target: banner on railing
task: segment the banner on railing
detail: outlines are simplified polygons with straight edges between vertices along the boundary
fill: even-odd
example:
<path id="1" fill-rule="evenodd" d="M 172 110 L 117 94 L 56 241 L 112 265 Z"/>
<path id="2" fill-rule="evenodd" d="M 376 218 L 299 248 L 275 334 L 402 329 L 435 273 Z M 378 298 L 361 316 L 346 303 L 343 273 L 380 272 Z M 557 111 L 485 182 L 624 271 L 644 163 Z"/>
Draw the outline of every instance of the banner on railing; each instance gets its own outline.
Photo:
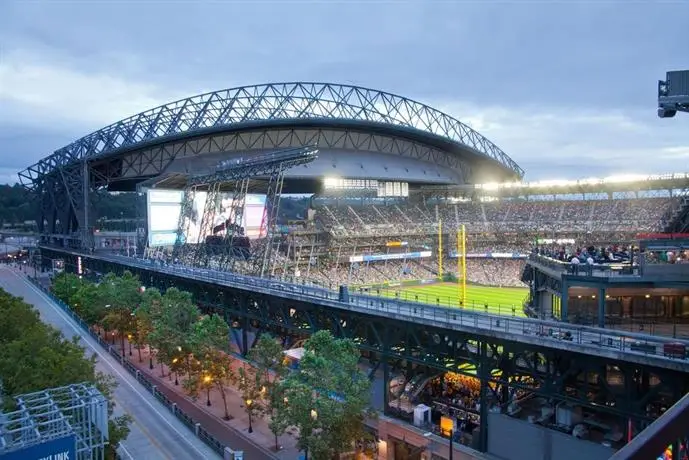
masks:
<path id="1" fill-rule="evenodd" d="M 499 259 L 523 259 L 528 258 L 528 254 L 524 254 L 516 252 L 512 253 L 500 252 L 487 252 L 483 253 L 467 253 L 466 257 L 469 258 Z M 459 253 L 456 250 L 449 253 L 450 258 L 457 258 Z"/>
<path id="2" fill-rule="evenodd" d="M 367 255 L 349 256 L 349 263 L 372 262 L 376 261 L 395 260 L 415 259 L 422 258 L 427 258 L 432 256 L 432 251 L 422 251 L 420 252 L 399 253 L 389 254 L 381 254 Z"/>

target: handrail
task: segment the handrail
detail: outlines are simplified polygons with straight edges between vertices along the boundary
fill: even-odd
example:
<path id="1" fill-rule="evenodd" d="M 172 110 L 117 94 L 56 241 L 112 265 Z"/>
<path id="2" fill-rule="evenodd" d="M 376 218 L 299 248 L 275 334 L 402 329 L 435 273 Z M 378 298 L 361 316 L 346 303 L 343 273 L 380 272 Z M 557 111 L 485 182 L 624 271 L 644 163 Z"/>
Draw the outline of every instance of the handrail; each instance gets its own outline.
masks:
<path id="1" fill-rule="evenodd" d="M 669 363 L 686 363 L 687 357 L 674 354 L 665 354 L 665 345 L 679 343 L 689 349 L 689 341 L 566 323 L 528 318 L 516 318 L 454 308 L 445 307 L 358 294 L 349 294 L 347 301 L 343 302 L 338 291 L 309 284 L 299 284 L 226 272 L 180 266 L 155 264 L 151 261 L 122 256 L 105 256 L 60 249 L 69 253 L 140 268 L 202 281 L 210 281 L 245 290 L 260 291 L 266 294 L 282 297 L 307 296 L 318 302 L 326 302 L 336 308 L 350 309 L 355 308 L 366 313 L 382 316 L 390 316 L 411 321 L 432 321 L 450 329 L 465 328 L 501 334 L 512 340 L 519 341 L 536 337 L 540 340 L 547 340 L 546 346 L 562 347 L 565 342 L 567 348 L 591 354 L 599 350 L 603 356 L 607 356 L 602 351 L 613 351 L 630 357 L 635 356 L 652 357 L 657 361 Z"/>
<path id="2" fill-rule="evenodd" d="M 689 427 L 689 394 L 687 394 L 612 456 L 609 460 L 646 460 L 656 458 L 678 439 L 686 437 Z"/>

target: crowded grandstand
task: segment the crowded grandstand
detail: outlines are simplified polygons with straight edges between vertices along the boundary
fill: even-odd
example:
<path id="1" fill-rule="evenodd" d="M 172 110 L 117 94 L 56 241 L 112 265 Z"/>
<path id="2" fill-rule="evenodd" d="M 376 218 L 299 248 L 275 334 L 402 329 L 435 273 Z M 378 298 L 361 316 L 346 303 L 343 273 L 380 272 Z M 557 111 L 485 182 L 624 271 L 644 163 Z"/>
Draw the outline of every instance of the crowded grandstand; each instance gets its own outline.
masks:
<path id="1" fill-rule="evenodd" d="M 423 280 L 455 281 L 460 275 L 458 233 L 463 225 L 466 230 L 466 282 L 477 285 L 505 287 L 524 287 L 521 278 L 525 259 L 533 252 L 565 262 L 588 264 L 631 262 L 639 234 L 660 232 L 680 205 L 689 182 L 689 175 L 677 174 L 631 180 L 594 183 L 590 180 L 566 182 L 544 188 L 542 184 L 474 186 L 410 191 L 406 196 L 378 197 L 375 189 L 330 189 L 312 197 L 300 220 L 283 217 L 275 238 L 269 275 L 276 278 L 287 278 L 334 287 L 341 285 L 368 286 Z M 233 271 L 249 272 L 252 264 L 244 260 L 233 263 Z M 683 262 L 687 256 L 678 254 L 677 260 Z"/>
<path id="2" fill-rule="evenodd" d="M 283 227 L 280 254 L 273 267 L 272 275 L 302 278 L 332 285 L 382 284 L 397 281 L 439 278 L 441 270 L 457 273 L 457 231 L 464 224 L 467 234 L 467 282 L 495 286 L 523 286 L 520 279 L 524 259 L 533 251 L 561 260 L 598 263 L 630 261 L 637 234 L 662 231 L 665 220 L 679 205 L 679 196 L 673 188 L 648 191 L 654 179 L 641 182 L 628 181 L 623 192 L 607 191 L 604 182 L 592 193 L 572 193 L 575 181 L 546 195 L 539 189 L 521 189 L 519 195 L 501 197 L 462 193 L 444 196 L 421 191 L 404 198 L 379 198 L 364 191 L 338 190 L 312 198 L 308 219 Z"/>

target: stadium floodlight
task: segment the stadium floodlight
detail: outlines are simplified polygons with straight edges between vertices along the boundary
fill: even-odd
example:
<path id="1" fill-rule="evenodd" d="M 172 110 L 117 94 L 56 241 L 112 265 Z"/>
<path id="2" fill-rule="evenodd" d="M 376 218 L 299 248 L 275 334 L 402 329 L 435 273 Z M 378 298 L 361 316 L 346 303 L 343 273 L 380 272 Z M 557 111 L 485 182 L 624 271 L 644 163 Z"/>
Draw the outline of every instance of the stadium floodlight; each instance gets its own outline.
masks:
<path id="1" fill-rule="evenodd" d="M 324 179 L 324 187 L 327 189 L 335 188 L 339 187 L 341 183 L 341 179 L 337 177 L 327 177 L 325 178 Z"/>
<path id="2" fill-rule="evenodd" d="M 689 173 L 670 173 L 666 174 L 647 175 L 639 174 L 624 174 L 607 176 L 603 178 L 595 177 L 586 178 L 575 180 L 566 180 L 560 179 L 526 182 L 487 183 L 481 184 L 473 184 L 475 189 L 490 191 L 496 191 L 505 189 L 522 188 L 532 188 L 530 189 L 543 188 L 570 187 L 584 185 L 600 185 L 639 182 L 644 182 L 670 180 L 679 180 L 689 178 Z"/>
<path id="3" fill-rule="evenodd" d="M 603 179 L 603 183 L 616 183 L 633 182 L 644 181 L 648 180 L 648 176 L 637 174 L 626 174 L 624 175 L 615 175 L 606 177 Z"/>

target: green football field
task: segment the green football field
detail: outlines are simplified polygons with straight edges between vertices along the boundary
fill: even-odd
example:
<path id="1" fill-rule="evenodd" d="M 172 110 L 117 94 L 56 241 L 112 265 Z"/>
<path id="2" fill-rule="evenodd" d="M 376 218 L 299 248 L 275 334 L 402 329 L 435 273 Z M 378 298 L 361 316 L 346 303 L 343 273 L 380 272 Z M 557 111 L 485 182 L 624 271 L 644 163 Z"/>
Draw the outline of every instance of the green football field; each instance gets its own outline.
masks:
<path id="1" fill-rule="evenodd" d="M 463 308 L 496 314 L 524 316 L 523 305 L 528 296 L 528 288 L 479 286 L 475 285 L 467 285 L 466 304 Z M 460 285 L 453 283 L 438 283 L 426 285 L 405 287 L 393 289 L 380 290 L 381 295 L 413 301 L 417 301 L 434 305 L 458 307 L 461 291 Z"/>

